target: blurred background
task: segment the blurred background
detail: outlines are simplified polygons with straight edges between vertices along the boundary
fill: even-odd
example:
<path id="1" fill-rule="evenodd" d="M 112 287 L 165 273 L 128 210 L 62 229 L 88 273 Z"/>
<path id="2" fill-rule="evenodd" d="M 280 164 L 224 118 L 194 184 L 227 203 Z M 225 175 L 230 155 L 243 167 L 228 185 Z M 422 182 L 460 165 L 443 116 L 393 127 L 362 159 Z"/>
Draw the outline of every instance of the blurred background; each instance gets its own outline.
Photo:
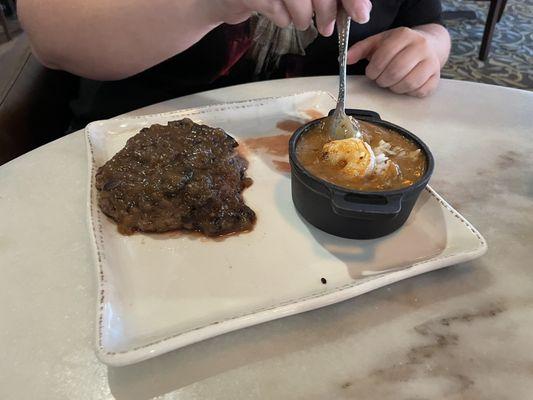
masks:
<path id="1" fill-rule="evenodd" d="M 67 73 L 45 69 L 32 55 L 28 41 L 17 19 L 15 0 L 0 0 L 0 165 L 22 154 L 59 137 L 69 131 L 70 112 L 68 103 L 75 97 L 79 84 L 78 78 Z M 458 0 L 443 0 L 445 23 L 451 34 L 453 44 L 451 56 L 443 71 L 444 78 L 479 82 L 527 90 L 533 90 L 533 0 L 488 0 L 480 1 Z"/>

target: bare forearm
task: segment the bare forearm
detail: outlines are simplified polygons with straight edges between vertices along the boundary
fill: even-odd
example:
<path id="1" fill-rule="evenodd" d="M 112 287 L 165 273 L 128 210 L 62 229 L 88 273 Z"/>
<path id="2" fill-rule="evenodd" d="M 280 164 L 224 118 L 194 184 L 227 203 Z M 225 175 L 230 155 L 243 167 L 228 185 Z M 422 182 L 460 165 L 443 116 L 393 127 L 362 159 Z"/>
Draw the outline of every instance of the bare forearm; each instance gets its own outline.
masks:
<path id="1" fill-rule="evenodd" d="M 436 24 L 428 24 L 424 25 L 421 25 L 414 28 L 413 29 L 423 34 L 430 40 L 432 47 L 435 51 L 439 59 L 440 64 L 442 68 L 448 59 L 450 53 L 451 43 L 450 37 L 448 31 L 442 25 Z"/>
<path id="2" fill-rule="evenodd" d="M 19 13 L 37 56 L 49 67 L 66 70 L 79 75 L 100 80 L 120 79 L 140 72 L 168 58 L 185 50 L 198 41 L 218 24 L 206 10 L 209 0 L 87 0 L 19 0 Z"/>

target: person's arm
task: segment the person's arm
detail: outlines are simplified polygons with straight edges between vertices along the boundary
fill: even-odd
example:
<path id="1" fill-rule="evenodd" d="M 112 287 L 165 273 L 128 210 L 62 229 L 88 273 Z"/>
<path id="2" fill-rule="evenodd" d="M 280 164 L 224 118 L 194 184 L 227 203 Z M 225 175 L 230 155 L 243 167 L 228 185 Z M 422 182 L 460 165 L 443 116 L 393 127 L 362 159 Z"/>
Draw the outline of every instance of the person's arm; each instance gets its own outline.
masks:
<path id="1" fill-rule="evenodd" d="M 30 39 L 34 53 L 48 67 L 66 70 L 75 74 L 94 79 L 104 80 L 119 79 L 135 74 L 166 59 L 172 54 L 182 52 L 196 42 L 217 25 L 205 11 L 204 3 L 210 0 L 67 0 L 19 0 L 18 5 L 21 21 Z"/>
<path id="2" fill-rule="evenodd" d="M 292 22 L 300 29 L 307 29 L 315 13 L 320 33 L 327 35 L 332 33 L 337 7 L 337 0 L 98 0 L 18 0 L 18 10 L 22 23 L 29 36 L 34 52 L 43 63 L 51 68 L 62 69 L 89 78 L 102 80 L 121 79 L 138 73 L 187 49 L 221 23 L 237 23 L 245 20 L 254 12 L 262 13 L 280 26 L 285 26 Z M 370 0 L 342 0 L 346 8 L 356 21 L 367 22 L 371 7 Z"/>

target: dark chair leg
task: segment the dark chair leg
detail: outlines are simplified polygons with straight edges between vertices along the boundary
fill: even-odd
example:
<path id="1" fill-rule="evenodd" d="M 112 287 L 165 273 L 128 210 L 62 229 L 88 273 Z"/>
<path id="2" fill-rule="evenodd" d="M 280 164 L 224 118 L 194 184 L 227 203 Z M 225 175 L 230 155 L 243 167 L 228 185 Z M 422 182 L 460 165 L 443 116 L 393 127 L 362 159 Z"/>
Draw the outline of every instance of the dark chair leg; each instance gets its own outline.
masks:
<path id="1" fill-rule="evenodd" d="M 485 61 L 489 53 L 492 39 L 495 27 L 497 22 L 497 18 L 503 4 L 503 0 L 491 0 L 486 24 L 480 50 L 479 57 L 480 60 Z"/>
<path id="2" fill-rule="evenodd" d="M 11 40 L 11 36 L 9 31 L 6 18 L 4 14 L 4 11 L 0 3 L 0 21 L 2 25 L 6 35 L 8 41 Z"/>
<path id="3" fill-rule="evenodd" d="M 501 19 L 505 10 L 507 2 L 507 0 L 503 0 L 503 1 L 498 14 L 497 22 L 500 22 Z"/>

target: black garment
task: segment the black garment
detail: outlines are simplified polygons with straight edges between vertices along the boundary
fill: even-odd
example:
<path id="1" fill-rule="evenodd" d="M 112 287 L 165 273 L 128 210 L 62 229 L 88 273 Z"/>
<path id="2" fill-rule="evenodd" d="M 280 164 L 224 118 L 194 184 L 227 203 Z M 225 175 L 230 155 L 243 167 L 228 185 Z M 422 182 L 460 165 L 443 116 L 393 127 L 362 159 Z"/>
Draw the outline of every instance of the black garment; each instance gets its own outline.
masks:
<path id="1" fill-rule="evenodd" d="M 104 119 L 161 101 L 205 90 L 248 82 L 258 78 L 253 76 L 254 66 L 253 60 L 243 56 L 236 63 L 229 58 L 230 48 L 235 48 L 236 43 L 245 46 L 250 33 L 248 24 L 244 23 L 236 26 L 223 25 L 212 31 L 196 44 L 184 52 L 148 70 L 127 79 L 110 82 L 100 82 L 82 79 L 79 96 L 72 104 L 74 118 L 72 129 L 79 129 L 92 120 Z M 440 0 L 375 0 L 373 6 L 370 21 L 363 25 L 352 23 L 350 38 L 350 44 L 386 30 L 402 26 L 411 27 L 429 23 L 441 23 L 441 7 Z M 272 71 L 268 78 L 277 78 L 299 76 L 334 75 L 338 73 L 338 50 L 336 34 L 328 38 L 320 36 L 306 49 L 306 56 L 287 55 L 281 59 L 279 67 L 276 71 Z M 348 68 L 348 74 L 363 74 L 367 61 L 362 61 Z"/>

